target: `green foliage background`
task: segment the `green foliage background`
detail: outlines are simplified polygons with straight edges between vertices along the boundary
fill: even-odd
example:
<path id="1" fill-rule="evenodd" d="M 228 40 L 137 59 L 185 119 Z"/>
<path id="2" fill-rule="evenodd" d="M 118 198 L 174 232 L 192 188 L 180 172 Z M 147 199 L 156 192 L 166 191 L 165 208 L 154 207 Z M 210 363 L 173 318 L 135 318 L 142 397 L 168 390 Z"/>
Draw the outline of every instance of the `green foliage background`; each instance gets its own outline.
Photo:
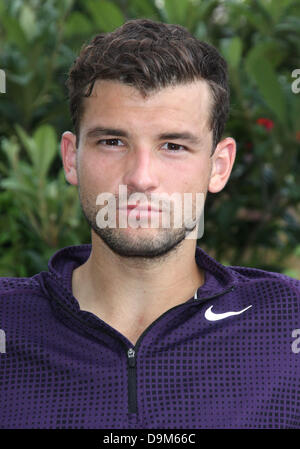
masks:
<path id="1" fill-rule="evenodd" d="M 0 0 L 0 66 L 6 73 L 6 93 L 0 96 L 0 276 L 28 276 L 45 269 L 50 256 L 61 247 L 90 241 L 89 229 L 81 213 L 76 188 L 67 184 L 62 170 L 59 152 L 60 133 L 71 128 L 65 84 L 67 73 L 81 46 L 99 32 L 111 31 L 128 19 L 143 17 L 184 25 L 197 37 L 216 46 L 228 62 L 231 84 L 231 116 L 225 133 L 236 138 L 238 150 L 232 176 L 223 191 L 216 195 L 209 194 L 205 209 L 205 232 L 199 244 L 224 264 L 245 265 L 282 272 L 300 279 L 300 181 L 300 94 L 292 93 L 292 71 L 300 67 L 300 2 L 295 0 L 114 0 Z M 258 118 L 268 118 L 273 126 L 269 129 L 257 123 Z"/>

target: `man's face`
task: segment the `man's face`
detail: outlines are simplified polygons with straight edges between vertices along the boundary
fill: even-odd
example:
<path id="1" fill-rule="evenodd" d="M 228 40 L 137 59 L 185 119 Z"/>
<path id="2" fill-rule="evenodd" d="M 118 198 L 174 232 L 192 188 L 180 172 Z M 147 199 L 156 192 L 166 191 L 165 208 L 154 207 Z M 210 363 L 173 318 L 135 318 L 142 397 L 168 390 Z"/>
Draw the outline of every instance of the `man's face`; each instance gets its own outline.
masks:
<path id="1" fill-rule="evenodd" d="M 133 87 L 114 81 L 97 81 L 94 86 L 92 95 L 84 100 L 84 111 L 80 126 L 80 137 L 76 157 L 76 180 L 73 184 L 78 183 L 80 200 L 83 211 L 93 231 L 117 254 L 125 256 L 154 257 L 163 255 L 176 247 L 196 225 L 184 219 L 181 227 L 174 227 L 174 216 L 171 217 L 171 226 L 163 226 L 162 220 L 164 212 L 129 210 L 121 213 L 150 220 L 156 215 L 160 225 L 153 227 L 119 227 L 118 212 L 125 202 L 119 198 L 119 185 L 127 187 L 127 200 L 132 193 L 144 193 L 150 206 L 152 193 L 160 197 L 166 194 L 170 196 L 176 192 L 180 196 L 183 205 L 183 196 L 186 192 L 192 195 L 193 203 L 193 218 L 195 218 L 196 193 L 201 193 L 206 197 L 212 169 L 212 132 L 209 128 L 209 116 L 211 109 L 211 94 L 206 82 L 200 81 L 163 89 L 144 97 Z M 96 203 L 97 196 L 105 192 L 111 192 L 116 199 L 117 227 L 98 228 L 96 218 L 99 207 Z M 175 209 L 175 201 L 171 201 L 171 211 Z"/>

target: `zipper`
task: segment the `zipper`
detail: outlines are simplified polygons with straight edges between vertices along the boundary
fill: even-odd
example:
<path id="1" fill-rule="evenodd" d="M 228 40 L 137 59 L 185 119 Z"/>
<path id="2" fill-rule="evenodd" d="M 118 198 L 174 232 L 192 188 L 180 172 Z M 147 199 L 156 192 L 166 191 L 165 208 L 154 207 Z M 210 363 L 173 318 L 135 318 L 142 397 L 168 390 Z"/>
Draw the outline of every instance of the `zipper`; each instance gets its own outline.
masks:
<path id="1" fill-rule="evenodd" d="M 137 396 L 136 373 L 136 366 L 135 351 L 132 347 L 127 351 L 128 363 L 128 409 L 129 413 L 137 413 Z"/>
<path id="2" fill-rule="evenodd" d="M 136 356 L 137 350 L 140 345 L 142 340 L 146 333 L 150 331 L 151 328 L 167 314 L 177 308 L 181 307 L 186 304 L 186 301 L 166 311 L 147 327 L 140 336 L 137 341 L 135 346 L 128 349 L 128 347 L 125 342 L 121 340 L 122 344 L 126 347 L 126 352 L 128 371 L 128 409 L 129 413 L 137 413 L 137 387 L 136 364 Z M 71 311 L 55 296 L 55 299 L 62 307 L 65 310 L 71 315 L 87 327 L 98 328 L 98 326 L 94 326 L 90 323 L 86 323 L 86 322 Z M 234 290 L 235 286 L 231 286 L 231 287 L 220 292 L 205 298 L 199 298 L 194 299 L 194 303 L 196 302 L 201 303 L 203 302 L 225 294 L 229 292 Z M 111 335 L 115 337 L 114 332 L 110 332 Z M 48 293 L 49 295 L 49 288 Z"/>

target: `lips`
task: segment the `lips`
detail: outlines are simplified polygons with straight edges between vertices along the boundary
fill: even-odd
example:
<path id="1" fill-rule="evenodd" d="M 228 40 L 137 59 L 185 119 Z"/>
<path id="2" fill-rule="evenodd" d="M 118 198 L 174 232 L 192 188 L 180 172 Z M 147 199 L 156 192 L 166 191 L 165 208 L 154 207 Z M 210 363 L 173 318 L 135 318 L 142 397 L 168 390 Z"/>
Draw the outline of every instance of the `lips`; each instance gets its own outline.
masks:
<path id="1" fill-rule="evenodd" d="M 120 210 L 129 211 L 133 210 L 133 209 L 137 212 L 143 211 L 152 212 L 161 212 L 161 209 L 156 208 L 150 205 L 138 205 L 140 206 L 134 205 L 125 205 L 127 206 L 119 207 Z"/>

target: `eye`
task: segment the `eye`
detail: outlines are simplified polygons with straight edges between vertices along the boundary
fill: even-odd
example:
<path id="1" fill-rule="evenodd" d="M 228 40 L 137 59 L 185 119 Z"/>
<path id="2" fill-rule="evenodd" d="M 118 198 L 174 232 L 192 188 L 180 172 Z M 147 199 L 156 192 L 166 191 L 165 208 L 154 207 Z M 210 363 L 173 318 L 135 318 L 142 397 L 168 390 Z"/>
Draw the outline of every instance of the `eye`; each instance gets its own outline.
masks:
<path id="1" fill-rule="evenodd" d="M 173 153 L 182 151 L 183 150 L 187 150 L 185 149 L 187 148 L 182 145 L 169 142 L 168 142 L 164 144 L 162 148 L 164 148 L 168 150 L 169 152 L 173 152 Z"/>
<path id="2" fill-rule="evenodd" d="M 107 146 L 122 146 L 123 144 L 121 140 L 116 138 L 112 139 L 104 139 L 97 141 L 97 144 L 99 144 Z"/>

